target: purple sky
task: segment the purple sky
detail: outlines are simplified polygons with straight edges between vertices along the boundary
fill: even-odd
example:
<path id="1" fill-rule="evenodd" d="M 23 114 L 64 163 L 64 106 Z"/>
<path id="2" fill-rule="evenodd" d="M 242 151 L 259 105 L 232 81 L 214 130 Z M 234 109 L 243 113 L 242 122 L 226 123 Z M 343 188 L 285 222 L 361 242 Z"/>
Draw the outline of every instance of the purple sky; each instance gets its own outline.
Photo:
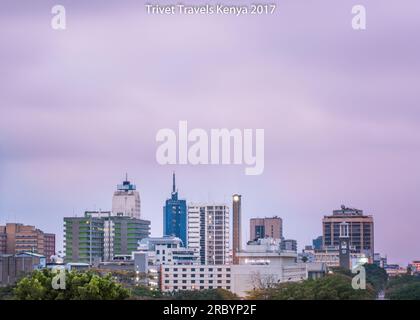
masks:
<path id="1" fill-rule="evenodd" d="M 110 209 L 112 193 L 127 171 L 141 193 L 143 217 L 152 221 L 152 233 L 159 236 L 162 231 L 162 205 L 170 193 L 172 170 L 176 170 L 180 195 L 190 201 L 229 201 L 234 192 L 243 194 L 244 238 L 248 238 L 248 221 L 250 217 L 280 215 L 284 220 L 285 237 L 298 239 L 300 248 L 322 233 L 321 218 L 342 204 L 363 209 L 375 219 L 375 251 L 387 254 L 390 262 L 406 263 L 420 257 L 418 234 L 420 222 L 420 3 L 416 0 L 399 1 L 297 0 L 278 1 L 277 13 L 272 16 L 221 17 L 217 16 L 172 17 L 146 16 L 142 1 L 91 1 L 84 3 L 73 1 L 38 1 L 2 0 L 0 8 L 0 224 L 13 221 L 36 225 L 45 231 L 57 233 L 61 248 L 63 217 L 81 213 L 87 209 Z M 162 128 L 177 128 L 178 120 L 188 120 L 190 128 L 265 128 L 265 170 L 262 176 L 245 176 L 243 166 L 160 166 L 155 162 L 156 132 Z M 50 28 L 51 6 L 62 3 L 67 8 L 67 31 L 55 31 Z M 367 31 L 357 32 L 351 28 L 351 7 L 363 3 L 367 9 Z"/>

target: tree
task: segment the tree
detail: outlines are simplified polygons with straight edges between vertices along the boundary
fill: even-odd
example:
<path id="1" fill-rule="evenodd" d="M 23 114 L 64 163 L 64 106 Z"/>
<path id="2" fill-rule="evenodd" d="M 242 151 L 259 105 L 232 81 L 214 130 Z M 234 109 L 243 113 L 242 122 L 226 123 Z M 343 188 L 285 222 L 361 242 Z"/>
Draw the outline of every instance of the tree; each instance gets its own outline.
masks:
<path id="1" fill-rule="evenodd" d="M 276 285 L 276 287 L 251 291 L 248 298 L 253 299 L 286 300 L 353 300 L 374 299 L 376 295 L 373 288 L 369 285 L 365 290 L 356 290 L 352 288 L 351 283 L 352 278 L 346 275 L 337 273 L 339 274 L 331 274 L 319 279 L 311 279 L 300 282 L 284 282 Z"/>
<path id="2" fill-rule="evenodd" d="M 377 293 L 385 289 L 388 279 L 388 274 L 387 276 L 386 270 L 380 267 L 375 264 L 366 264 L 364 265 L 366 272 L 366 278 L 367 282 L 371 284 Z"/>
<path id="3" fill-rule="evenodd" d="M 92 271 L 82 272 L 65 272 L 65 290 L 57 289 L 56 291 L 52 286 L 52 280 L 55 275 L 50 269 L 42 269 L 44 270 L 34 272 L 30 275 L 22 279 L 18 282 L 14 291 L 15 298 L 19 300 L 116 300 L 125 299 L 130 296 L 130 292 L 119 284 L 115 282 L 110 274 L 102 277 Z"/>
<path id="4" fill-rule="evenodd" d="M 392 300 L 420 300 L 420 283 L 418 280 L 417 282 L 409 283 L 397 288 L 393 290 L 388 293 L 387 297 Z"/>
<path id="5" fill-rule="evenodd" d="M 390 279 L 386 288 L 386 298 L 393 300 L 420 300 L 420 276 L 414 276 L 410 275 L 406 275 L 398 276 Z"/>
<path id="6" fill-rule="evenodd" d="M 0 287 L 0 300 L 12 300 L 13 298 L 13 293 L 14 287 L 12 286 L 7 286 L 3 287 Z"/>
<path id="7" fill-rule="evenodd" d="M 227 290 L 223 289 L 207 289 L 203 290 L 188 290 L 178 291 L 173 294 L 173 299 L 178 300 L 237 300 L 238 296 Z"/>
<path id="8" fill-rule="evenodd" d="M 132 299 L 158 299 L 163 297 L 163 295 L 161 291 L 156 289 L 153 289 L 149 287 L 144 285 L 139 285 L 141 286 L 134 287 L 131 292 L 132 294 Z"/>

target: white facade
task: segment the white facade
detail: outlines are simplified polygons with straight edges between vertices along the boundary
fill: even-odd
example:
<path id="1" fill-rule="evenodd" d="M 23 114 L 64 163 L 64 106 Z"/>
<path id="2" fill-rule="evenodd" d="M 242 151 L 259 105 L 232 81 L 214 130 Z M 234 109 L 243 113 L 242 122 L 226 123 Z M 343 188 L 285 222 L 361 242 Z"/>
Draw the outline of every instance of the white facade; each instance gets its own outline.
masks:
<path id="1" fill-rule="evenodd" d="M 215 289 L 220 288 L 228 290 L 232 290 L 231 270 L 231 266 L 227 265 L 222 265 L 218 266 L 214 265 L 199 265 L 195 266 L 187 265 L 188 266 L 162 265 L 161 268 L 161 281 L 160 283 L 162 292 L 169 292 L 181 290 L 192 290 Z"/>
<path id="2" fill-rule="evenodd" d="M 138 247 L 138 252 L 145 252 L 147 255 L 148 265 L 152 265 L 156 266 L 163 265 L 196 265 L 199 263 L 197 250 L 192 248 L 186 248 L 181 246 L 182 241 L 179 238 L 171 236 L 164 236 L 166 237 L 154 238 L 145 238 L 140 241 Z"/>
<path id="3" fill-rule="evenodd" d="M 221 288 L 229 290 L 241 297 L 245 297 L 248 292 L 258 288 L 270 286 L 281 282 L 298 281 L 304 280 L 308 278 L 308 264 L 300 263 L 296 263 L 297 252 L 285 251 L 280 250 L 280 242 L 269 238 L 267 239 L 262 239 L 247 246 L 245 251 L 238 252 L 239 264 L 235 265 L 215 265 L 179 266 L 161 266 L 161 282 L 160 284 L 162 291 L 168 292 L 180 290 L 189 290 L 212 289 Z"/>
<path id="4" fill-rule="evenodd" d="M 187 230 L 187 239 L 188 247 L 199 250 L 200 254 L 200 263 L 206 265 L 220 265 L 230 263 L 229 254 L 230 231 L 229 220 L 229 207 L 225 204 L 190 204 L 188 207 Z"/>
<path id="5" fill-rule="evenodd" d="M 263 288 L 283 282 L 295 282 L 304 280 L 308 278 L 306 263 L 300 263 L 287 264 L 278 263 L 273 265 L 254 265 L 250 264 L 244 265 L 231 265 L 232 273 L 232 287 L 231 291 L 239 296 L 243 297 L 247 295 L 247 292 L 251 291 L 254 289 Z"/>
<path id="6" fill-rule="evenodd" d="M 303 263 L 296 263 L 297 259 L 297 253 L 293 251 L 281 250 L 281 241 L 277 239 L 265 238 L 247 244 L 246 249 L 237 254 L 239 264 L 231 266 L 232 270 L 232 292 L 240 296 L 246 296 L 246 292 L 256 289 L 273 285 L 281 282 L 300 281 L 304 280 L 308 278 L 307 265 Z"/>
<path id="7" fill-rule="evenodd" d="M 204 207 L 203 207 L 191 205 L 188 206 L 187 221 L 187 242 L 186 247 L 196 249 L 199 253 L 200 249 L 200 210 L 205 210 Z M 202 209 L 199 208 L 204 208 Z"/>
<path id="8" fill-rule="evenodd" d="M 117 189 L 114 193 L 112 201 L 112 215 L 128 216 L 132 218 L 140 219 L 141 213 L 141 206 L 140 195 L 138 191 L 136 191 L 136 186 L 125 180 L 122 185 L 118 185 Z"/>
<path id="9" fill-rule="evenodd" d="M 245 297 L 249 291 L 266 286 L 282 282 L 301 281 L 307 279 L 308 275 L 307 270 L 307 265 L 302 263 L 284 264 L 279 263 L 275 265 L 177 265 L 161 265 L 160 270 L 160 287 L 163 292 L 169 292 L 183 290 L 197 290 L 222 288 L 230 291 L 241 297 Z"/>

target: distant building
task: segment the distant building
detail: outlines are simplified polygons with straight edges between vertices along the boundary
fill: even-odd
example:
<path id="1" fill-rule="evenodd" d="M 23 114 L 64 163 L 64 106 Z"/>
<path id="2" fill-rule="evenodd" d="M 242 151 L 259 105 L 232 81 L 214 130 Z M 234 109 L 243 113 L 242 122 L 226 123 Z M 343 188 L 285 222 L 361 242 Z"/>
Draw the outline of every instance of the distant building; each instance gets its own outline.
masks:
<path id="1" fill-rule="evenodd" d="M 380 253 L 375 253 L 374 256 L 373 263 L 377 265 L 379 267 L 384 268 L 387 264 L 387 258 L 386 256 L 384 257 L 381 256 Z"/>
<path id="2" fill-rule="evenodd" d="M 331 247 L 327 247 L 321 250 L 314 251 L 313 256 L 310 257 L 311 261 L 316 263 L 318 262 L 325 263 L 329 267 L 340 267 L 340 261 L 339 246 L 333 246 Z M 354 268 L 355 266 L 363 264 L 368 262 L 369 258 L 365 254 L 361 253 L 354 252 L 354 250 L 350 246 L 349 259 L 350 268 Z"/>
<path id="3" fill-rule="evenodd" d="M 233 220 L 232 225 L 233 223 L 232 246 L 232 259 L 233 264 L 238 264 L 238 259 L 237 254 L 241 251 L 242 245 L 241 229 L 242 213 L 242 196 L 238 194 L 234 194 L 232 197 L 232 210 Z"/>
<path id="4" fill-rule="evenodd" d="M 388 275 L 388 276 L 392 277 L 397 276 L 409 274 L 407 268 L 399 266 L 398 264 L 389 264 L 385 266 L 385 270 Z"/>
<path id="5" fill-rule="evenodd" d="M 415 272 L 420 272 L 420 260 L 416 260 L 411 263 L 414 273 Z"/>
<path id="6" fill-rule="evenodd" d="M 0 254 L 0 286 L 7 285 L 12 285 L 21 278 L 26 275 L 29 274 L 35 270 L 41 269 L 46 267 L 46 256 L 31 252 L 21 252 L 16 254 Z"/>
<path id="7" fill-rule="evenodd" d="M 132 252 L 137 250 L 137 245 L 139 241 L 150 236 L 150 221 L 141 219 L 133 218 L 126 216 L 113 216 L 108 213 L 99 212 L 86 212 L 87 216 L 100 217 L 104 220 L 104 261 L 112 261 L 116 255 L 131 255 Z"/>
<path id="8" fill-rule="evenodd" d="M 334 246 L 339 246 L 340 232 L 340 224 L 344 222 L 349 223 L 349 246 L 353 247 L 355 252 L 365 254 L 373 262 L 374 248 L 374 226 L 373 217 L 371 216 L 364 215 L 362 210 L 342 206 L 340 210 L 334 210 L 332 215 L 323 217 L 323 247 Z"/>
<path id="9" fill-rule="evenodd" d="M 172 189 L 171 198 L 166 200 L 165 205 L 163 208 L 163 236 L 174 236 L 180 238 L 182 241 L 183 245 L 187 245 L 187 209 L 186 200 L 178 199 L 178 190 L 176 189 L 175 178 L 175 172 L 173 175 L 173 184 Z"/>
<path id="10" fill-rule="evenodd" d="M 323 238 L 324 237 L 321 236 L 317 237 L 318 238 L 312 240 L 312 246 L 314 250 L 321 250 L 323 245 Z"/>
<path id="11" fill-rule="evenodd" d="M 177 265 L 194 265 L 199 264 L 199 251 L 193 248 L 185 248 L 182 243 L 181 239 L 171 236 L 166 236 L 164 237 L 151 237 L 143 239 L 138 243 L 138 247 L 136 253 L 146 253 L 147 265 L 157 266 L 170 264 Z"/>
<path id="12" fill-rule="evenodd" d="M 327 270 L 325 264 L 296 263 L 297 254 L 294 252 L 281 250 L 279 239 L 266 238 L 248 242 L 246 248 L 237 253 L 237 258 L 238 264 L 232 265 L 160 265 L 160 289 L 164 292 L 168 292 L 184 290 L 197 290 L 222 288 L 230 291 L 242 297 L 246 296 L 248 292 L 260 287 L 262 285 L 274 285 L 282 282 L 301 281 L 309 277 L 316 278 L 323 276 Z"/>
<path id="13" fill-rule="evenodd" d="M 284 239 L 286 240 L 281 240 L 280 245 L 282 250 L 288 251 L 292 251 L 297 252 L 297 241 L 292 239 Z"/>
<path id="14" fill-rule="evenodd" d="M 132 252 L 137 250 L 137 245 L 140 240 L 150 236 L 150 221 L 130 217 L 121 215 L 114 216 L 111 212 L 95 211 L 86 211 L 84 217 L 74 218 L 65 218 L 65 262 L 79 262 L 90 263 L 102 261 L 112 261 L 116 255 L 131 255 Z M 92 228 L 89 227 L 92 222 Z"/>
<path id="15" fill-rule="evenodd" d="M 199 253 L 201 264 L 212 265 L 229 264 L 229 242 L 230 238 L 229 225 L 229 207 L 225 204 L 221 203 L 219 204 L 190 204 L 188 207 L 188 247 L 197 250 Z"/>
<path id="16" fill-rule="evenodd" d="M 84 217 L 64 217 L 64 248 L 65 256 L 64 260 L 66 263 L 71 262 L 77 263 L 77 262 L 93 264 L 95 262 L 101 262 L 104 258 L 104 219 L 97 217 L 93 217 L 86 213 Z"/>
<path id="17" fill-rule="evenodd" d="M 219 288 L 221 289 L 232 290 L 231 269 L 231 265 L 187 265 L 183 266 L 171 265 L 161 265 L 160 270 L 161 277 L 160 284 L 161 290 L 164 292 L 168 292 L 184 290 L 192 290 L 215 289 Z"/>
<path id="18" fill-rule="evenodd" d="M 308 279 L 317 279 L 321 278 L 326 275 L 328 271 L 328 267 L 327 266 L 325 263 L 317 262 L 309 262 L 308 261 L 307 266 Z"/>
<path id="19" fill-rule="evenodd" d="M 254 218 L 250 219 L 250 241 L 254 240 L 269 237 L 275 239 L 282 239 L 283 237 L 282 219 L 276 216 L 269 218 Z"/>
<path id="20" fill-rule="evenodd" d="M 133 218 L 140 219 L 141 217 L 141 204 L 140 195 L 138 191 L 136 191 L 136 185 L 132 184 L 128 180 L 127 175 L 126 178 L 121 185 L 117 185 L 117 189 L 114 193 L 112 201 L 112 215 L 117 216 L 125 216 Z"/>
<path id="21" fill-rule="evenodd" d="M 16 223 L 8 223 L 4 226 L 0 226 L 0 254 L 13 254 L 23 252 L 33 252 L 45 256 L 49 262 L 51 256 L 55 255 L 55 234 L 50 233 L 46 233 L 33 226 Z"/>
<path id="22" fill-rule="evenodd" d="M 245 296 L 247 292 L 259 287 L 261 284 L 266 285 L 273 285 L 281 282 L 298 281 L 307 279 L 307 265 L 303 263 L 297 263 L 297 253 L 292 251 L 286 251 L 282 249 L 278 239 L 266 238 L 248 242 L 246 248 L 237 254 L 238 264 L 231 266 L 232 270 L 232 291 L 240 296 Z"/>

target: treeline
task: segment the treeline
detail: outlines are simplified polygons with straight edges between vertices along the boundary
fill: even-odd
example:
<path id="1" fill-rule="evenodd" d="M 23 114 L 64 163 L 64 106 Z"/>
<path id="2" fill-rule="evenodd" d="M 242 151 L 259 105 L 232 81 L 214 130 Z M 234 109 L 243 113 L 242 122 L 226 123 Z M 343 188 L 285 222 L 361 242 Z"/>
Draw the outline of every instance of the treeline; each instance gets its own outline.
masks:
<path id="1" fill-rule="evenodd" d="M 0 299 L 35 300 L 116 300 L 131 299 L 197 300 L 235 300 L 240 298 L 226 289 L 216 289 L 185 291 L 166 293 L 144 286 L 129 286 L 125 283 L 121 284 L 113 274 L 102 274 L 91 270 L 84 272 L 66 272 L 65 290 L 57 290 L 52 288 L 52 280 L 55 275 L 51 270 L 45 269 L 33 273 L 23 278 L 14 286 L 0 288 Z M 259 286 L 248 293 L 247 299 L 270 300 L 360 300 L 375 299 L 380 292 L 385 292 L 385 298 L 393 300 L 420 300 L 420 277 L 409 275 L 400 276 L 389 280 L 385 270 L 374 265 L 366 264 L 365 268 L 366 272 L 366 289 L 353 289 L 352 284 L 352 279 L 355 275 L 349 271 L 337 268 L 330 274 L 318 279 L 313 280 L 309 279 L 301 282 L 269 283 Z"/>
<path id="2" fill-rule="evenodd" d="M 392 279 L 389 281 L 386 289 L 386 293 L 385 298 L 393 300 L 420 300 L 420 276 L 404 275 Z"/>

